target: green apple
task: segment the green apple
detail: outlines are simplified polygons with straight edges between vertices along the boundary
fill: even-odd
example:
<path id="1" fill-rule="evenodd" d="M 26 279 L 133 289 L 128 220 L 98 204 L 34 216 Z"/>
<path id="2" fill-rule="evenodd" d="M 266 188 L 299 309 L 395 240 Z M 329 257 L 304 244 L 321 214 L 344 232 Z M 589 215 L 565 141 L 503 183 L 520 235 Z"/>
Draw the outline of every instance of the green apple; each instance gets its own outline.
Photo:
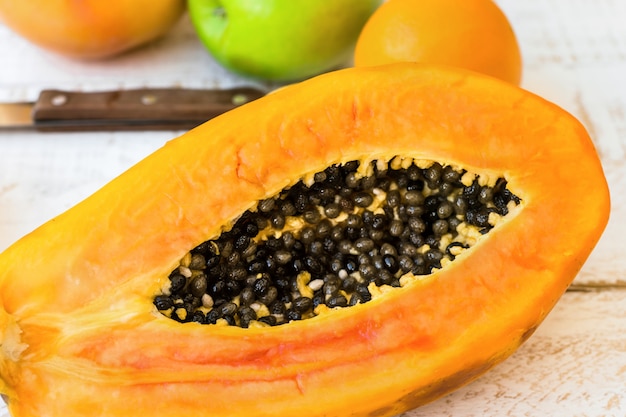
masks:
<path id="1" fill-rule="evenodd" d="M 256 78 L 273 81 L 297 81 L 338 67 L 349 63 L 360 31 L 370 16 L 380 4 L 382 0 L 188 0 L 188 10 L 195 29 L 202 42 L 215 59 L 225 67 L 237 73 Z"/>

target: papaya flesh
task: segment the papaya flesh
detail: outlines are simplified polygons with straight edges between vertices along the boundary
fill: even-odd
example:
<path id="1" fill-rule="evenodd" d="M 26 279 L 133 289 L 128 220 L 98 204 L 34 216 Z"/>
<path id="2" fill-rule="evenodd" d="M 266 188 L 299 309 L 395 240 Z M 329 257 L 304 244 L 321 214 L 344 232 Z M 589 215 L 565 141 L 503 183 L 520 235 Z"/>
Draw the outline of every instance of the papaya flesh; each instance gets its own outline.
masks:
<path id="1" fill-rule="evenodd" d="M 478 377 L 513 352 L 536 329 L 577 274 L 600 237 L 609 216 L 609 190 L 594 146 L 583 126 L 564 110 L 522 89 L 485 76 L 454 69 L 405 63 L 373 68 L 348 69 L 326 74 L 278 91 L 214 119 L 172 141 L 74 207 L 22 238 L 0 255 L 0 388 L 13 416 L 121 415 L 310 416 L 391 416 L 433 400 Z M 383 286 L 371 300 L 346 307 L 329 307 L 313 317 L 274 326 L 183 323 L 155 304 L 156 297 L 171 294 L 171 276 L 198 247 L 227 233 L 244 213 L 257 211 L 260 203 L 325 170 L 354 161 L 391 163 L 396 160 L 433 161 L 485 179 L 504 179 L 516 204 L 467 250 L 427 274 L 411 278 L 402 287 Z"/>

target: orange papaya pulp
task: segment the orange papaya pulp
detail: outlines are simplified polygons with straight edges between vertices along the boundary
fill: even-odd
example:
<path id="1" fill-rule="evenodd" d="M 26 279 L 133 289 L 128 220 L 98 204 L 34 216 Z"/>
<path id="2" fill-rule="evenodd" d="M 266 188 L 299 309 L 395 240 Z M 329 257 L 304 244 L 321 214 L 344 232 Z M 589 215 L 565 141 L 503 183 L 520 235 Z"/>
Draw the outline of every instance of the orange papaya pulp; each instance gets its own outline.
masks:
<path id="1" fill-rule="evenodd" d="M 486 76 L 455 69 L 407 64 L 336 71 L 283 89 L 216 118 L 176 138 L 71 209 L 22 238 L 0 255 L 1 390 L 14 417 L 89 415 L 107 416 L 138 415 L 164 416 L 194 414 L 229 416 L 392 416 L 430 401 L 472 380 L 511 354 L 538 326 L 570 284 L 601 236 L 609 214 L 609 197 L 604 174 L 592 142 L 583 126 L 564 110 L 524 90 Z M 263 199 L 334 163 L 388 159 L 399 156 L 459 166 L 484 178 L 503 177 L 521 202 L 475 245 L 444 267 L 356 306 L 332 309 L 313 318 L 279 326 L 246 328 L 175 322 L 157 311 L 152 302 L 185 252 L 226 230 L 238 216 Z"/>

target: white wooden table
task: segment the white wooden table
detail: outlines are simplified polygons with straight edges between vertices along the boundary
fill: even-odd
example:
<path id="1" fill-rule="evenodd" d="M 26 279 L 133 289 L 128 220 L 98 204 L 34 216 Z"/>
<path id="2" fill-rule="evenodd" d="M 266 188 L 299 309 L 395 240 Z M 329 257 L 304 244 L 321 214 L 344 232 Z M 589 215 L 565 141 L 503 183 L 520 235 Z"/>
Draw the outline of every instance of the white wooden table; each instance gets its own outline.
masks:
<path id="1" fill-rule="evenodd" d="M 594 138 L 605 168 L 612 194 L 612 217 L 603 238 L 572 286 L 536 333 L 513 356 L 480 379 L 440 400 L 406 413 L 402 417 L 443 416 L 626 416 L 626 256 L 625 244 L 626 230 L 626 37 L 626 0 L 497 0 L 511 21 L 520 42 L 524 59 L 524 87 L 566 108 L 584 123 Z M 0 133 L 0 250 L 45 221 L 73 205 L 180 132 L 132 132 L 59 134 L 26 132 Z M 227 87 L 251 83 L 222 70 L 207 54 L 196 39 L 187 19 L 183 19 L 169 36 L 149 46 L 109 61 L 97 63 L 74 62 L 39 50 L 17 37 L 0 24 L 0 102 L 33 99 L 41 88 L 65 88 L 89 90 L 146 86 Z M 0 416 L 8 415 L 6 409 L 0 407 Z"/>

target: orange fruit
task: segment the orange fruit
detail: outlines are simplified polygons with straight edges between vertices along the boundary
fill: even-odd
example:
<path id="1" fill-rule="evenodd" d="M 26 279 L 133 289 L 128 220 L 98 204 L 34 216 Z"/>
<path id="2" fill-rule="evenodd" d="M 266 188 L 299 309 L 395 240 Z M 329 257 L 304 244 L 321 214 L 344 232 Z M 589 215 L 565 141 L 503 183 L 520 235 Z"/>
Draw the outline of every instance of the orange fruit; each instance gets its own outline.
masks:
<path id="1" fill-rule="evenodd" d="M 388 0 L 379 7 L 363 28 L 356 45 L 354 59 L 355 66 L 370 66 L 403 61 L 420 62 L 460 67 L 493 76 L 517 85 L 521 82 L 522 64 L 520 49 L 515 35 L 508 19 L 497 5 L 491 0 Z"/>

